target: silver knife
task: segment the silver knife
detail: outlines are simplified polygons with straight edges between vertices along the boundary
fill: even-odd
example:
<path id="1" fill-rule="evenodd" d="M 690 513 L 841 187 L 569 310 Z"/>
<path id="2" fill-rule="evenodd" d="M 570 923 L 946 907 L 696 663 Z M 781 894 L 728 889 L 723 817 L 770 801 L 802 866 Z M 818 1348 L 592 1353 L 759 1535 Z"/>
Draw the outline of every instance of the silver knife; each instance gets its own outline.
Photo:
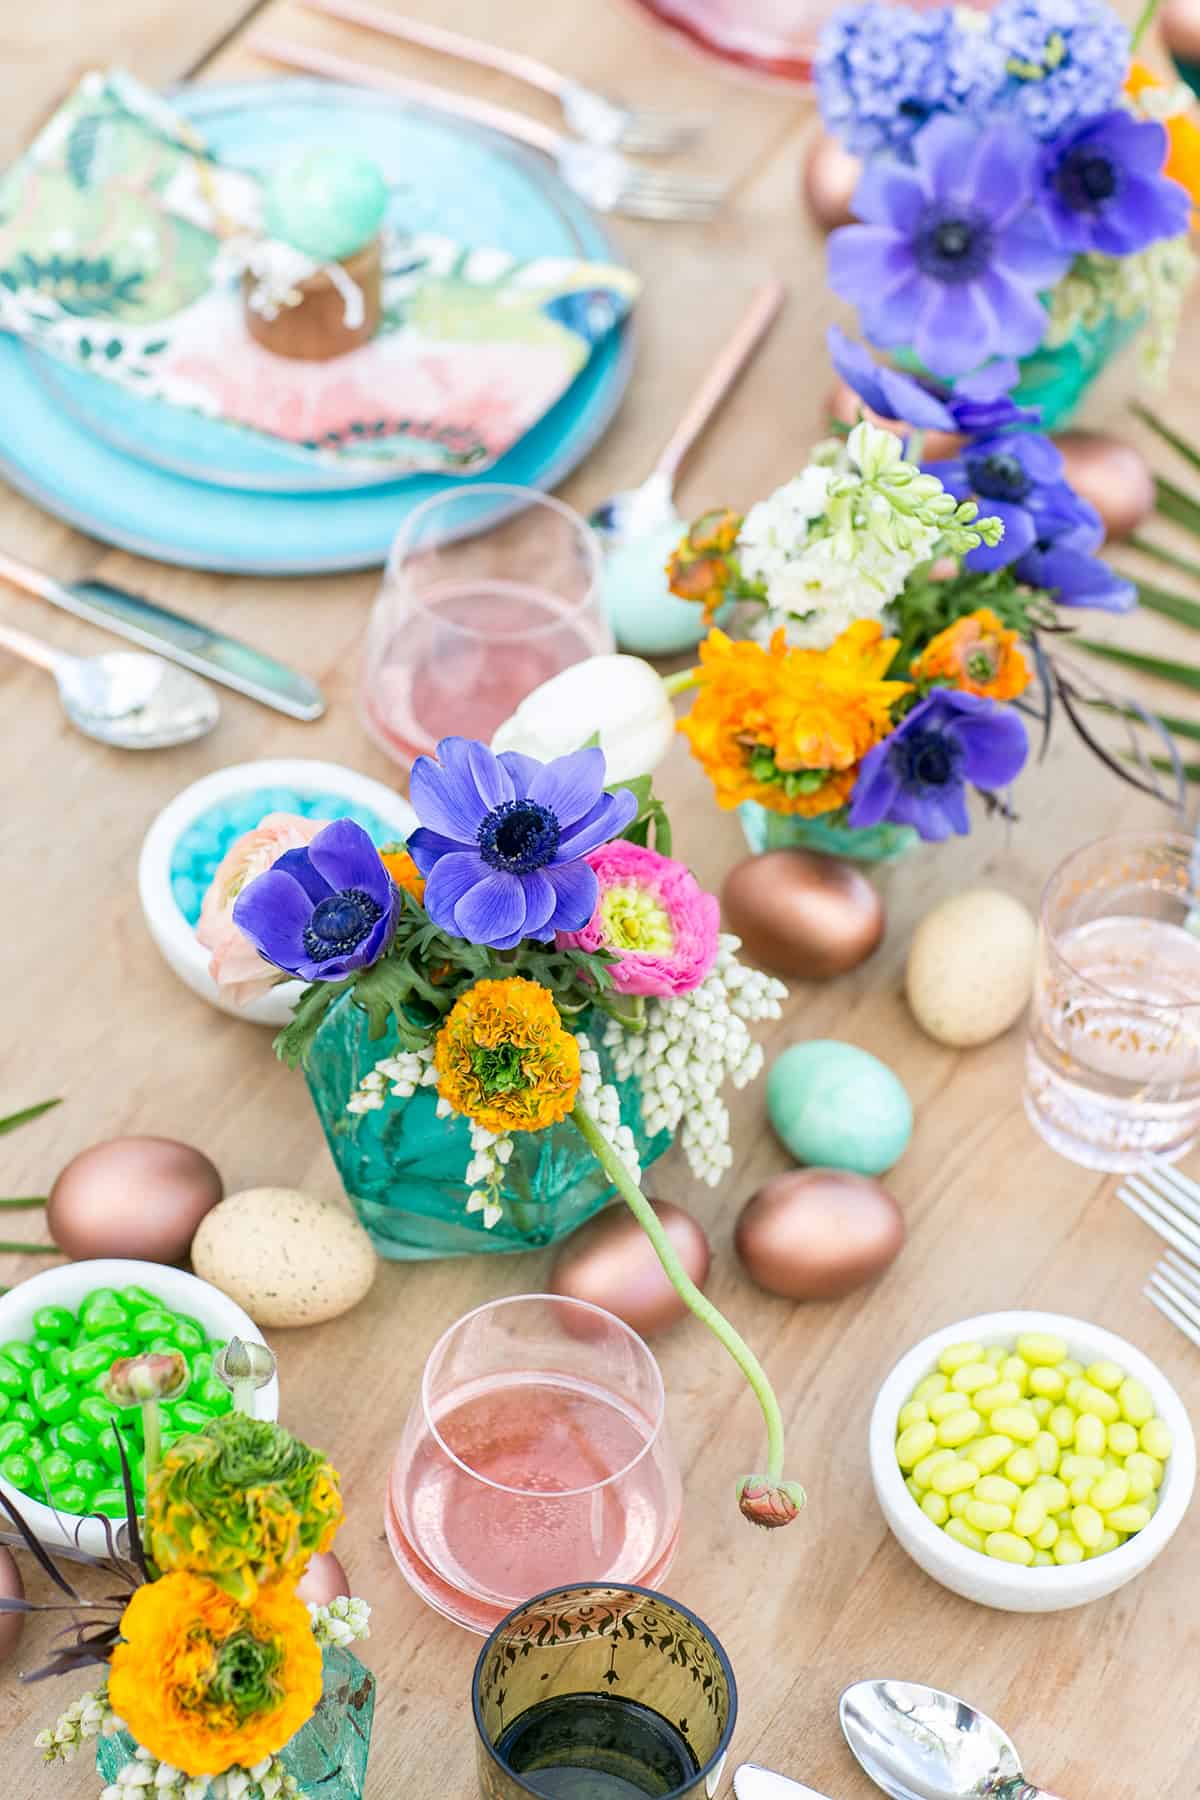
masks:
<path id="1" fill-rule="evenodd" d="M 61 609 L 146 648 L 265 705 L 302 721 L 319 719 L 325 711 L 325 699 L 316 684 L 266 654 L 237 639 L 189 619 L 128 590 L 94 579 L 63 584 L 0 550 L 0 577 Z"/>
<path id="2" fill-rule="evenodd" d="M 786 1776 L 757 1765 L 743 1764 L 734 1772 L 733 1783 L 736 1800 L 828 1800 L 828 1797 Z"/>

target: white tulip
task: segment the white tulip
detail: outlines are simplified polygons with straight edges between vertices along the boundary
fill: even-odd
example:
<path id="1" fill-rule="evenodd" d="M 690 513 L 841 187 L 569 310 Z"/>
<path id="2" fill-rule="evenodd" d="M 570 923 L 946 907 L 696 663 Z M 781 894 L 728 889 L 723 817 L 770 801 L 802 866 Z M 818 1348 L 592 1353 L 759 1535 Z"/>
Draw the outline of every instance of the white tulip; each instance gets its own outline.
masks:
<path id="1" fill-rule="evenodd" d="M 595 656 L 568 667 L 533 691 L 496 731 L 491 746 L 494 751 L 516 750 L 546 762 L 580 748 L 597 738 L 607 760 L 607 780 L 610 785 L 652 773 L 668 752 L 676 727 L 664 681 L 650 665 L 638 657 L 613 654 Z"/>

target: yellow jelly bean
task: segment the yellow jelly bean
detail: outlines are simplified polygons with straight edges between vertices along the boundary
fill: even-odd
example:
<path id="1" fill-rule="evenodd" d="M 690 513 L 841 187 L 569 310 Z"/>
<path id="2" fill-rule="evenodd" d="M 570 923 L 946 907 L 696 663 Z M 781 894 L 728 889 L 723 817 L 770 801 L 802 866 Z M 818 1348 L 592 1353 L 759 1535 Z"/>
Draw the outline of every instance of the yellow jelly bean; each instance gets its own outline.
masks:
<path id="1" fill-rule="evenodd" d="M 1003 1561 L 1028 1566 L 1033 1563 L 1035 1555 L 1034 1547 L 1026 1540 L 1009 1531 L 995 1531 L 988 1535 L 985 1545 L 986 1554 Z"/>
<path id="2" fill-rule="evenodd" d="M 957 1369 L 951 1377 L 951 1387 L 958 1391 L 969 1394 L 993 1384 L 996 1372 L 991 1365 L 980 1362 L 967 1364 Z"/>
<path id="3" fill-rule="evenodd" d="M 935 1525 L 941 1526 L 946 1523 L 950 1515 L 948 1502 L 944 1496 L 934 1493 L 926 1493 L 920 1503 L 922 1510 Z"/>
<path id="4" fill-rule="evenodd" d="M 933 1450 L 938 1442 L 938 1429 L 928 1420 L 910 1426 L 899 1435 L 896 1444 L 896 1456 L 901 1467 L 910 1470 Z"/>
<path id="5" fill-rule="evenodd" d="M 1023 1447 L 1014 1451 L 1004 1465 L 1005 1473 L 1009 1479 L 1024 1487 L 1029 1486 L 1036 1478 L 1040 1470 L 1036 1457 L 1031 1449 Z"/>
<path id="6" fill-rule="evenodd" d="M 942 1394 L 932 1397 L 927 1404 L 927 1417 L 937 1423 L 956 1412 L 968 1409 L 972 1405 L 969 1396 L 953 1390 L 949 1390 Z"/>
<path id="7" fill-rule="evenodd" d="M 1062 1339 L 1052 1334 L 1035 1332 L 1019 1335 L 1016 1344 L 1017 1353 L 1031 1366 L 1061 1364 L 1068 1355 L 1068 1346 Z"/>
<path id="8" fill-rule="evenodd" d="M 978 1439 L 972 1447 L 971 1458 L 986 1476 L 1001 1465 L 1015 1447 L 1014 1440 L 1002 1434 L 994 1434 Z"/>
<path id="9" fill-rule="evenodd" d="M 980 1413 L 989 1414 L 998 1407 L 1016 1405 L 1022 1398 L 1020 1390 L 1016 1383 L 1005 1380 L 977 1390 L 971 1397 L 970 1403 Z"/>
<path id="10" fill-rule="evenodd" d="M 977 1342 L 962 1342 L 945 1347 L 938 1358 L 938 1368 L 948 1376 L 952 1376 L 960 1368 L 982 1362 L 985 1354 L 983 1346 Z"/>
<path id="11" fill-rule="evenodd" d="M 898 1431 L 902 1432 L 911 1425 L 927 1421 L 931 1416 L 925 1403 L 918 1401 L 909 1401 L 900 1410 L 897 1420 Z"/>
<path id="12" fill-rule="evenodd" d="M 1109 1393 L 1117 1392 L 1126 1378 L 1124 1369 L 1113 1361 L 1105 1359 L 1092 1363 L 1085 1371 L 1088 1380 L 1097 1387 Z"/>
<path id="13" fill-rule="evenodd" d="M 1118 1469 L 1110 1471 L 1094 1483 L 1089 1499 L 1092 1505 L 1105 1514 L 1126 1504 L 1129 1496 L 1130 1478 L 1124 1470 Z"/>
<path id="14" fill-rule="evenodd" d="M 1125 1458 L 1125 1468 L 1130 1480 L 1130 1499 L 1137 1502 L 1143 1502 L 1153 1493 L 1162 1480 L 1163 1466 L 1154 1458 L 1138 1451 Z"/>
<path id="15" fill-rule="evenodd" d="M 1040 1425 L 1044 1425 L 1050 1413 L 1053 1409 L 1054 1402 L 1047 1396 L 1033 1396 L 1026 1402 Z"/>
<path id="16" fill-rule="evenodd" d="M 1173 1447 L 1172 1434 L 1164 1421 L 1157 1417 L 1151 1419 L 1141 1426 L 1139 1436 L 1140 1447 L 1143 1451 L 1161 1462 L 1165 1462 L 1171 1454 Z"/>
<path id="17" fill-rule="evenodd" d="M 1012 1528 L 1016 1534 L 1023 1537 L 1032 1538 L 1048 1520 L 1045 1502 L 1041 1495 L 1032 1489 L 1023 1494 L 1012 1518 Z"/>
<path id="18" fill-rule="evenodd" d="M 1144 1504 L 1128 1504 L 1110 1511 L 1105 1521 L 1107 1527 L 1118 1532 L 1131 1533 L 1141 1530 L 1149 1522 L 1151 1515 L 1150 1509 Z"/>
<path id="19" fill-rule="evenodd" d="M 1080 1475 L 1085 1475 L 1094 1480 L 1100 1478 L 1105 1472 L 1105 1465 L 1101 1457 L 1081 1454 L 1077 1452 L 1069 1452 L 1061 1457 L 1059 1473 L 1064 1480 L 1069 1481 Z"/>
<path id="20" fill-rule="evenodd" d="M 1039 1477 L 1034 1489 L 1044 1497 L 1047 1514 L 1057 1514 L 1067 1507 L 1070 1498 L 1068 1489 L 1063 1481 L 1054 1476 Z"/>
<path id="21" fill-rule="evenodd" d="M 1045 1567 L 1054 1566 L 1054 1559 L 1048 1550 L 1038 1548 L 1035 1553 L 1032 1566 Z"/>
<path id="22" fill-rule="evenodd" d="M 1082 1505 L 1090 1502 L 1093 1489 L 1096 1484 L 1096 1478 L 1089 1475 L 1078 1475 L 1069 1483 L 1070 1497 L 1073 1505 Z"/>
<path id="23" fill-rule="evenodd" d="M 1030 1369 L 1022 1357 L 1013 1355 L 1006 1358 L 1000 1365 L 1000 1372 L 1003 1379 L 1017 1386 L 1022 1397 L 1028 1392 Z"/>
<path id="24" fill-rule="evenodd" d="M 993 1429 L 1026 1443 L 1032 1442 L 1037 1436 L 1040 1426 L 1036 1416 L 1025 1406 L 997 1408 L 992 1414 L 990 1422 Z"/>
<path id="25" fill-rule="evenodd" d="M 1086 1383 L 1076 1404 L 1080 1413 L 1098 1416 L 1106 1425 L 1120 1418 L 1120 1407 L 1113 1395 L 1090 1383 Z"/>
<path id="26" fill-rule="evenodd" d="M 1070 1379 L 1067 1383 L 1065 1394 L 1066 1403 L 1077 1410 L 1081 1396 L 1089 1385 L 1082 1374 Z"/>
<path id="27" fill-rule="evenodd" d="M 1039 1529 L 1033 1535 L 1032 1540 L 1036 1548 L 1040 1551 L 1048 1551 L 1052 1549 L 1057 1541 L 1061 1529 L 1054 1519 L 1047 1518 Z"/>
<path id="28" fill-rule="evenodd" d="M 1122 1382 L 1118 1395 L 1122 1414 L 1125 1420 L 1136 1427 L 1142 1427 L 1154 1417 L 1154 1405 L 1151 1395 L 1143 1383 L 1131 1377 Z"/>
<path id="29" fill-rule="evenodd" d="M 919 1504 L 924 1496 L 927 1490 L 911 1476 L 905 1478 L 905 1485 L 912 1496 Z"/>
<path id="30" fill-rule="evenodd" d="M 986 1502 L 1015 1507 L 1021 1498 L 1021 1489 L 1015 1483 L 1000 1476 L 988 1474 L 982 1477 L 975 1485 L 974 1493 L 976 1498 Z"/>
<path id="31" fill-rule="evenodd" d="M 939 1444 L 948 1447 L 958 1448 L 969 1442 L 981 1428 L 983 1422 L 978 1412 L 970 1407 L 964 1411 L 955 1413 L 940 1422 L 936 1427 L 936 1437 Z"/>
<path id="32" fill-rule="evenodd" d="M 1086 1504 L 1077 1504 L 1073 1509 L 1071 1515 L 1071 1525 L 1076 1537 L 1086 1549 L 1095 1549 L 1105 1529 L 1105 1523 L 1101 1515 L 1093 1506 Z"/>
<path id="33" fill-rule="evenodd" d="M 1137 1451 L 1139 1442 L 1137 1429 L 1130 1423 L 1120 1420 L 1109 1425 L 1106 1431 L 1107 1449 L 1119 1458 L 1124 1458 Z"/>
<path id="34" fill-rule="evenodd" d="M 1032 1394 L 1041 1397 L 1047 1397 L 1053 1400 L 1061 1399 L 1065 1392 L 1066 1382 L 1059 1369 L 1050 1367 L 1036 1366 L 1029 1373 L 1029 1387 Z"/>
<path id="35" fill-rule="evenodd" d="M 1083 1562 L 1086 1553 L 1083 1545 L 1072 1531 L 1061 1531 L 1052 1552 L 1055 1563 L 1060 1566 L 1074 1565 Z"/>
<path id="36" fill-rule="evenodd" d="M 912 1475 L 923 1488 L 930 1488 L 934 1471 L 941 1465 L 955 1460 L 955 1453 L 948 1449 L 940 1448 L 933 1451 L 913 1467 Z"/>
<path id="37" fill-rule="evenodd" d="M 949 1500 L 949 1512 L 954 1517 L 964 1517 L 967 1506 L 971 1503 L 972 1495 L 971 1490 L 963 1490 L 952 1495 Z"/>
<path id="38" fill-rule="evenodd" d="M 1083 1366 L 1075 1359 L 1067 1358 L 1058 1365 L 1060 1371 L 1066 1382 L 1084 1374 Z"/>
<path id="39" fill-rule="evenodd" d="M 965 1547 L 983 1553 L 985 1548 L 985 1537 L 960 1518 L 951 1518 L 945 1527 L 946 1534 Z"/>
<path id="40" fill-rule="evenodd" d="M 1006 1358 L 1007 1352 L 1003 1345 L 990 1346 L 985 1352 L 983 1359 L 994 1367 L 999 1368 Z"/>
<path id="41" fill-rule="evenodd" d="M 1009 1528 L 1013 1521 L 1013 1511 L 1007 1506 L 975 1499 L 971 1499 L 964 1512 L 963 1516 L 970 1525 L 985 1534 Z"/>
<path id="42" fill-rule="evenodd" d="M 934 1491 L 947 1496 L 974 1487 L 980 1478 L 980 1472 L 975 1464 L 968 1459 L 954 1458 L 951 1463 L 940 1465 L 934 1472 L 930 1485 Z"/>
<path id="43" fill-rule="evenodd" d="M 1093 1414 L 1081 1412 L 1076 1420 L 1075 1426 L 1074 1441 L 1077 1452 L 1084 1455 L 1101 1458 L 1106 1446 L 1106 1430 L 1104 1422 Z"/>
<path id="44" fill-rule="evenodd" d="M 1052 1409 L 1046 1420 L 1047 1429 L 1051 1432 L 1062 1447 L 1068 1448 L 1074 1443 L 1075 1414 L 1069 1406 L 1061 1404 Z"/>
<path id="45" fill-rule="evenodd" d="M 1121 1534 L 1111 1529 L 1106 1529 L 1102 1534 L 1098 1543 L 1089 1553 L 1089 1558 L 1105 1554 L 1118 1547 L 1124 1540 Z"/>
<path id="46" fill-rule="evenodd" d="M 1048 1430 L 1041 1430 L 1034 1442 L 1032 1448 L 1041 1473 L 1053 1475 L 1058 1471 L 1062 1453 L 1057 1440 Z"/>
<path id="47" fill-rule="evenodd" d="M 912 1398 L 923 1401 L 927 1401 L 947 1391 L 949 1384 L 949 1378 L 944 1374 L 935 1372 L 922 1379 L 914 1389 Z"/>

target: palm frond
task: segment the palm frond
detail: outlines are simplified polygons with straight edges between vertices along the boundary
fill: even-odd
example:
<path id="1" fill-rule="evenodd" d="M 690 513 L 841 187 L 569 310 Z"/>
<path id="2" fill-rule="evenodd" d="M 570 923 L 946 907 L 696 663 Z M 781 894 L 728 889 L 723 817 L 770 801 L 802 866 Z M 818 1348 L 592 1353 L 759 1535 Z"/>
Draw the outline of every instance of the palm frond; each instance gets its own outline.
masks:
<path id="1" fill-rule="evenodd" d="M 1200 504 L 1181 489 L 1163 477 L 1155 476 L 1156 507 L 1159 513 L 1196 535 L 1200 535 Z"/>
<path id="2" fill-rule="evenodd" d="M 1192 691 L 1200 692 L 1200 666 L 1190 665 L 1127 650 L 1121 647 L 1076 637 L 1073 641 L 1075 646 L 1125 667 L 1184 687 Z"/>
<path id="3" fill-rule="evenodd" d="M 1140 554 L 1169 566 L 1195 579 L 1200 580 L 1200 562 L 1143 538 L 1138 533 L 1128 537 L 1125 541 L 1126 546 Z"/>
<path id="4" fill-rule="evenodd" d="M 1137 583 L 1140 604 L 1148 610 L 1195 630 L 1200 630 L 1200 602 L 1150 584 Z"/>
<path id="5" fill-rule="evenodd" d="M 17 1112 L 0 1118 L 0 1136 L 10 1132 L 27 1123 L 31 1122 L 62 1103 L 61 1097 L 35 1104 Z"/>
<path id="6" fill-rule="evenodd" d="M 1169 426 L 1152 410 L 1138 400 L 1131 403 L 1131 411 L 1144 423 L 1164 442 L 1194 467 L 1200 468 L 1200 453 L 1192 445 Z"/>

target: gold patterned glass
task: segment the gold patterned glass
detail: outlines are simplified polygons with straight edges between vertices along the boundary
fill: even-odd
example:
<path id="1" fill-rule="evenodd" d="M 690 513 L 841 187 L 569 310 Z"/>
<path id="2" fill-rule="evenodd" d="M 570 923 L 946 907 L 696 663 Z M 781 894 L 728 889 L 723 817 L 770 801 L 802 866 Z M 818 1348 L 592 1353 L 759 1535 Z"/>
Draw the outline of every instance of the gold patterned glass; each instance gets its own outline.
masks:
<path id="1" fill-rule="evenodd" d="M 480 1792 L 484 1800 L 528 1800 L 529 1795 L 567 1800 L 615 1800 L 650 1794 L 664 1800 L 711 1800 L 718 1787 L 737 1712 L 736 1686 L 726 1654 L 713 1633 L 688 1609 L 648 1588 L 577 1584 L 538 1596 L 513 1611 L 488 1638 L 475 1668 L 472 1700 L 477 1731 Z"/>
<path id="2" fill-rule="evenodd" d="M 1175 1161 L 1200 1136 L 1200 846 L 1191 834 L 1162 832 L 1108 837 L 1081 848 L 1060 865 L 1044 891 L 1026 1063 L 1025 1107 L 1034 1126 L 1053 1147 L 1078 1164 L 1102 1170 L 1132 1170 L 1150 1158 Z"/>

